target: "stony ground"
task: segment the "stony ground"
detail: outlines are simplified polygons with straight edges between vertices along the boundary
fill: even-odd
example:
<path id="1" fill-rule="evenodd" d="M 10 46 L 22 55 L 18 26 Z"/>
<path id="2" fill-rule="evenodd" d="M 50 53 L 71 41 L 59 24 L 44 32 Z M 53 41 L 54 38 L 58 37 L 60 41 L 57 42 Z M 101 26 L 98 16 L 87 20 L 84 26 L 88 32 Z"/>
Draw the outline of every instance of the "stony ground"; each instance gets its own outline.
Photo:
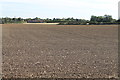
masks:
<path id="1" fill-rule="evenodd" d="M 85 77 L 90 78 L 102 78 L 117 77 L 117 60 L 118 52 L 117 48 L 118 37 L 117 33 L 118 33 L 117 25 L 107 25 L 103 26 L 99 25 L 90 26 L 86 25 L 75 26 L 71 25 L 70 26 L 66 25 L 65 26 L 61 25 L 50 25 L 30 24 L 4 24 L 3 27 L 3 53 L 2 51 L 3 57 L 3 76 L 8 78 L 12 77 L 21 78 L 34 77 L 38 77 L 51 78 L 49 77 L 58 78 L 81 78 Z"/>

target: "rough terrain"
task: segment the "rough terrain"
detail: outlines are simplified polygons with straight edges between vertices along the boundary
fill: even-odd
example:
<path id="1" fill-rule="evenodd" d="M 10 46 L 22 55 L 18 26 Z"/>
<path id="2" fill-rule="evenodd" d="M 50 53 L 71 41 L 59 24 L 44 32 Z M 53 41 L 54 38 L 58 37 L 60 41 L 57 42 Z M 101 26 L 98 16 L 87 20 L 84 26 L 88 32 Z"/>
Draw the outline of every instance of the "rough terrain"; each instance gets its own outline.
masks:
<path id="1" fill-rule="evenodd" d="M 50 25 L 30 24 L 4 24 L 3 27 L 3 33 L 2 31 L 3 39 L 2 37 L 3 49 L 2 55 L 3 59 L 3 77 L 12 78 L 10 77 L 23 78 L 31 77 L 48 78 L 81 78 L 85 77 L 90 78 L 104 78 L 117 77 L 117 73 L 118 45 L 118 34 L 117 36 L 118 31 L 117 30 L 118 26 L 116 25 Z"/>

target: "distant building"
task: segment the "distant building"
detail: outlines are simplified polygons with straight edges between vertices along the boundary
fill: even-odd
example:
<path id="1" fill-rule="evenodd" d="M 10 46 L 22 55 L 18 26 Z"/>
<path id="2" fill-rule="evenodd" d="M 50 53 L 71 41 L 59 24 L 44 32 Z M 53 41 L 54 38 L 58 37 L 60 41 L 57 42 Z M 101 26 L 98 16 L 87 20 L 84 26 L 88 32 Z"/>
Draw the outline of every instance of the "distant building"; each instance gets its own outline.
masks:
<path id="1" fill-rule="evenodd" d="M 44 20 L 28 20 L 27 23 L 44 23 Z"/>

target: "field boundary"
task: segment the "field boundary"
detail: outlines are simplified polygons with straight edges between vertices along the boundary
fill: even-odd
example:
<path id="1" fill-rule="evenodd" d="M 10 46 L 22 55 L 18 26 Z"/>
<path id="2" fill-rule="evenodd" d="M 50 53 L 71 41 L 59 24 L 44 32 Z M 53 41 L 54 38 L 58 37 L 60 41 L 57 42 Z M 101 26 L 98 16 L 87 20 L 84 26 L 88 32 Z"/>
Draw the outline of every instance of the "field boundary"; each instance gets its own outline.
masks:
<path id="1" fill-rule="evenodd" d="M 38 24 L 47 25 L 45 24 L 50 25 L 56 25 L 60 23 L 22 23 L 25 24 Z"/>

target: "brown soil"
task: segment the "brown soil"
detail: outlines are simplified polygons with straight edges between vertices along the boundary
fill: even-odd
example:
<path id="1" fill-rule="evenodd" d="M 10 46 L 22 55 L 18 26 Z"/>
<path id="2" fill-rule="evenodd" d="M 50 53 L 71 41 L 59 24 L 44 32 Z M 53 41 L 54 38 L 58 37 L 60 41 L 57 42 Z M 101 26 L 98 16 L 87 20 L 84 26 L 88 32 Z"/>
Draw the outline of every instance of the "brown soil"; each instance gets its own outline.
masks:
<path id="1" fill-rule="evenodd" d="M 85 77 L 96 78 L 102 78 L 117 77 L 117 68 L 118 44 L 118 32 L 117 30 L 118 26 L 116 25 L 64 25 L 50 25 L 30 24 L 4 24 L 3 27 L 3 53 L 2 51 L 3 57 L 3 77 L 12 78 L 10 77 L 23 78 L 31 77 L 48 78 L 79 78 Z"/>

